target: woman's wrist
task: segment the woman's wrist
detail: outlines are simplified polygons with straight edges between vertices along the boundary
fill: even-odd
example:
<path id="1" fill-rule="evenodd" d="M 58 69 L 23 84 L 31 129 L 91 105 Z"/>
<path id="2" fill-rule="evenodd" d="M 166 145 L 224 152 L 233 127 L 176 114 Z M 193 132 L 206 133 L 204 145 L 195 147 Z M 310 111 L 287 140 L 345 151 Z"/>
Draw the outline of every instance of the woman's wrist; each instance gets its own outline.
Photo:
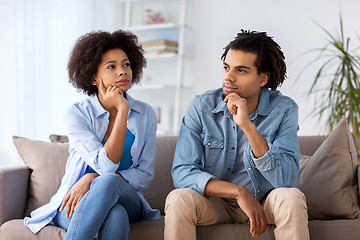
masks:
<path id="1" fill-rule="evenodd" d="M 85 174 L 85 175 L 90 182 L 92 182 L 95 178 L 99 176 L 99 174 L 97 173 L 89 173 Z"/>

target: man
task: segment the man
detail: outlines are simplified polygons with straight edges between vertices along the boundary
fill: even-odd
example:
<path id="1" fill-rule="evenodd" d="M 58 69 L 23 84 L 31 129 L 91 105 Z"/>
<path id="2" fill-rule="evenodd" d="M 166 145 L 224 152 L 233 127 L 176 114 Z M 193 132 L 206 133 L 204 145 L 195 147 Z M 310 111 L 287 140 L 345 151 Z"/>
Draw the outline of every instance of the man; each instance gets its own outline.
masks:
<path id="1" fill-rule="evenodd" d="M 298 142 L 298 106 L 291 98 L 284 96 L 276 89 L 286 78 L 286 67 L 283 53 L 278 44 L 264 32 L 252 32 L 243 30 L 226 46 L 222 57 L 224 69 L 222 84 L 222 88 L 205 92 L 197 97 L 191 102 L 183 119 L 173 163 L 172 175 L 176 189 L 168 195 L 165 207 L 165 240 L 188 239 L 196 240 L 196 226 L 200 226 L 221 223 L 250 223 L 250 233 L 254 238 L 263 234 L 268 223 L 277 225 L 274 231 L 275 239 L 295 239 L 304 240 L 309 239 L 307 210 L 305 196 L 297 189 L 292 187 L 298 173 L 300 153 Z"/>

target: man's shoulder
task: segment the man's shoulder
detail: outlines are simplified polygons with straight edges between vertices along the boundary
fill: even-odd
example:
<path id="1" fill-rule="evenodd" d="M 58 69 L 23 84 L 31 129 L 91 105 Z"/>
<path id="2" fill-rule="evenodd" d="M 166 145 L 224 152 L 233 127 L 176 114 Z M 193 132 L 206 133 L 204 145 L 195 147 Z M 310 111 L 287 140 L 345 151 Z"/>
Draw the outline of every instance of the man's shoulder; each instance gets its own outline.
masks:
<path id="1" fill-rule="evenodd" d="M 199 110 L 203 112 L 207 112 L 211 111 L 217 107 L 217 106 L 221 101 L 221 96 L 223 92 L 221 87 L 220 89 L 216 89 L 205 91 L 204 93 L 196 95 L 192 102 L 193 107 L 195 107 L 199 109 Z"/>
<path id="2" fill-rule="evenodd" d="M 284 95 L 279 91 L 278 90 L 272 91 L 269 90 L 269 99 L 270 109 L 274 110 L 277 109 L 288 110 L 293 109 L 298 107 L 297 103 L 291 97 Z"/>

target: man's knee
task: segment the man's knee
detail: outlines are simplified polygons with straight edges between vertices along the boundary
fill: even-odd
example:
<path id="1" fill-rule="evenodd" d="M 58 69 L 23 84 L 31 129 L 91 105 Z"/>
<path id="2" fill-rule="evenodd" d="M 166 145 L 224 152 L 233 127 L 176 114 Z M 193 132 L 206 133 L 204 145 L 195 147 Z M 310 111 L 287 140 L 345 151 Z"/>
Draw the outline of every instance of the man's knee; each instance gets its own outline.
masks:
<path id="1" fill-rule="evenodd" d="M 188 210 L 194 210 L 196 206 L 196 202 L 195 198 L 199 193 L 191 189 L 185 188 L 183 189 L 176 189 L 170 192 L 167 197 L 166 199 L 165 206 L 165 213 L 167 213 L 170 208 L 172 212 L 174 210 L 176 211 L 183 212 L 184 208 Z"/>
<path id="2" fill-rule="evenodd" d="M 295 188 L 279 188 L 273 190 L 276 195 L 275 199 L 280 202 L 281 205 L 286 205 L 290 208 L 294 207 L 296 209 L 301 206 L 306 208 L 306 200 L 305 196 L 299 189 Z"/>

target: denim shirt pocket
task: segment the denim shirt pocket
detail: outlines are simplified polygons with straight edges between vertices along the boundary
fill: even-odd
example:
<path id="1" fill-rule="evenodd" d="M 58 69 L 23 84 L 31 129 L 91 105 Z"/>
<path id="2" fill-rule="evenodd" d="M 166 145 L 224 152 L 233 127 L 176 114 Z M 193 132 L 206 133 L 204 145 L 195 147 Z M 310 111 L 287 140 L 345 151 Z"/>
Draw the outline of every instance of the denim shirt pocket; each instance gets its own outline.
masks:
<path id="1" fill-rule="evenodd" d="M 224 141 L 213 137 L 208 135 L 204 133 L 201 133 L 201 136 L 205 151 L 204 158 L 204 170 L 208 172 L 213 173 L 213 169 L 216 161 L 217 160 L 222 158 L 224 153 L 223 148 L 224 150 Z"/>

